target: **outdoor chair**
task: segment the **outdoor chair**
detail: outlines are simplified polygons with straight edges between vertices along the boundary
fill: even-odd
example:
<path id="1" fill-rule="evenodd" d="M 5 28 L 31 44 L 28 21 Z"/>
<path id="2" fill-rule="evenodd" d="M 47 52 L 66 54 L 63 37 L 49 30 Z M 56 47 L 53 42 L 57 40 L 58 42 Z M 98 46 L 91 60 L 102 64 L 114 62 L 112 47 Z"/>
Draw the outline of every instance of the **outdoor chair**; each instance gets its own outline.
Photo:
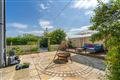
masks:
<path id="1" fill-rule="evenodd" d="M 103 45 L 101 44 L 86 44 L 82 47 L 87 50 L 85 51 L 88 52 L 93 53 L 100 52 L 104 51 Z"/>

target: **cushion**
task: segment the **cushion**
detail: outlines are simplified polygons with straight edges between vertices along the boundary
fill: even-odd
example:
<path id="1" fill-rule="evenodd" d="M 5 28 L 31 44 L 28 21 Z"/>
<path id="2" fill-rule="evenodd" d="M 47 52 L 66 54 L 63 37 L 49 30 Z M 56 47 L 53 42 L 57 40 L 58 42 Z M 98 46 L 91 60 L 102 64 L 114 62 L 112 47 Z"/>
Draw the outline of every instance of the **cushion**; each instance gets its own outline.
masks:
<path id="1" fill-rule="evenodd" d="M 88 44 L 88 48 L 93 48 L 94 46 L 92 44 Z"/>

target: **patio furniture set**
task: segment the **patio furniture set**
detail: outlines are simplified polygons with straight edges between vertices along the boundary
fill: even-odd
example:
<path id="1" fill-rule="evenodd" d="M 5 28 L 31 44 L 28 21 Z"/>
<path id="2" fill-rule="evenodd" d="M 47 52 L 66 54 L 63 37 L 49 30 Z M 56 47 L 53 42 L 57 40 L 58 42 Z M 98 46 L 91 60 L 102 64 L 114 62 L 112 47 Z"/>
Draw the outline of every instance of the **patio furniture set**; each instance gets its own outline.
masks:
<path id="1" fill-rule="evenodd" d="M 87 52 L 92 53 L 103 52 L 104 50 L 104 48 L 102 44 L 83 44 L 85 45 L 79 48 L 76 48 L 76 51 L 80 52 L 85 51 L 85 54 Z"/>
<path id="2" fill-rule="evenodd" d="M 70 51 L 67 49 L 69 49 L 68 45 L 64 42 L 61 42 L 60 46 L 59 47 L 55 56 L 55 59 L 57 55 L 57 60 L 62 60 L 68 62 L 68 60 L 71 60 L 72 63 L 71 54 L 70 56 Z M 92 53 L 96 53 L 105 51 L 104 50 L 104 48 L 102 44 L 83 44 L 85 45 L 79 48 L 73 48 L 75 49 L 75 53 L 79 52 L 83 52 L 88 53 L 86 52 Z"/>

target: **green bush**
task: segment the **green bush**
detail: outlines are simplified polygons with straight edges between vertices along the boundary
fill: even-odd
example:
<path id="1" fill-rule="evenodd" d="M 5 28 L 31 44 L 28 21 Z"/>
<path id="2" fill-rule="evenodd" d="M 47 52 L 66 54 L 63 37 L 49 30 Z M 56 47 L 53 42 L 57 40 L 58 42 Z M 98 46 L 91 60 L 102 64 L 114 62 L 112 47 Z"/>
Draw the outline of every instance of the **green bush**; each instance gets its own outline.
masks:
<path id="1" fill-rule="evenodd" d="M 27 45 L 36 45 L 38 43 L 36 42 L 28 42 Z"/>
<path id="2" fill-rule="evenodd" d="M 27 68 L 29 68 L 30 63 L 26 62 L 28 63 L 23 63 L 18 65 L 22 67 L 22 69 Z"/>
<path id="3" fill-rule="evenodd" d="M 54 31 L 49 33 L 50 41 L 51 44 L 60 44 L 61 42 L 61 41 L 65 40 L 66 36 L 66 32 L 65 34 L 64 30 L 60 29 L 58 29 L 54 30 Z"/>
<path id="4" fill-rule="evenodd" d="M 37 43 L 37 41 L 38 41 L 40 37 L 36 36 L 32 34 L 23 34 L 23 35 L 15 37 L 7 37 L 7 38 L 6 42 L 7 40 L 7 45 L 11 45 L 12 42 L 12 45 L 24 45 L 31 44 L 31 42 L 35 42 Z M 33 44 L 34 43 L 32 43 L 32 44 Z"/>
<path id="5" fill-rule="evenodd" d="M 27 62 L 26 62 L 22 64 L 25 66 L 29 66 L 31 64 Z"/>
<path id="6" fill-rule="evenodd" d="M 115 46 L 110 49 L 112 50 L 109 50 L 107 57 L 107 63 L 109 72 L 107 77 L 108 77 L 109 80 L 120 80 L 120 46 Z"/>
<path id="7" fill-rule="evenodd" d="M 30 51 L 33 52 L 37 52 L 39 48 L 35 47 L 33 49 L 32 47 Z"/>
<path id="8" fill-rule="evenodd" d="M 108 71 L 107 76 L 108 76 L 107 80 L 120 80 L 120 22 L 118 16 L 119 18 L 120 14 L 118 13 L 120 9 L 120 0 L 110 0 L 109 3 L 105 4 L 104 3 L 99 5 L 98 6 L 94 11 L 95 14 L 92 16 L 91 21 L 94 24 L 89 28 L 92 30 L 94 30 L 98 32 L 94 34 L 93 34 L 91 39 L 94 43 L 94 41 L 100 41 L 98 40 L 104 41 L 104 44 L 108 51 L 107 55 L 106 59 L 107 57 L 107 65 Z"/>
<path id="9" fill-rule="evenodd" d="M 16 54 L 17 55 L 22 55 L 23 53 L 23 49 L 19 48 L 21 47 L 15 46 L 17 47 L 12 47 L 15 48 Z"/>

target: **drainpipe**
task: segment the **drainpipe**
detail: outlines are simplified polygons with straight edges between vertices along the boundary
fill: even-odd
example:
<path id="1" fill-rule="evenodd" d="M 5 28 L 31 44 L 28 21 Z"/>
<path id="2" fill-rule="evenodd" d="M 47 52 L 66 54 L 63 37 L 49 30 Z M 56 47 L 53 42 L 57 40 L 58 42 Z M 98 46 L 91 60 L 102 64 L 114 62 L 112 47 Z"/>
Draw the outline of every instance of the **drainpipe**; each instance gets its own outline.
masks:
<path id="1" fill-rule="evenodd" d="M 6 46 L 5 33 L 6 30 L 5 25 L 6 27 L 5 22 L 5 0 L 0 0 L 0 67 L 5 67 L 6 65 L 6 47 L 5 44 Z"/>

